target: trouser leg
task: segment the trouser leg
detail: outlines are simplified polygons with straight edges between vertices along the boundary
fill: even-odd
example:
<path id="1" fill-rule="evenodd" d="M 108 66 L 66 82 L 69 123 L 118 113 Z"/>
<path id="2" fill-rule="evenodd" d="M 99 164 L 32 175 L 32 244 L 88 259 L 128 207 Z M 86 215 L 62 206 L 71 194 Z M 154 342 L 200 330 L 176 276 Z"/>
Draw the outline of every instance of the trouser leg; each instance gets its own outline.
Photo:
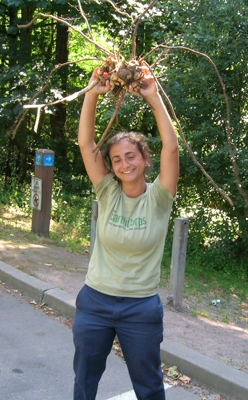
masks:
<path id="1" fill-rule="evenodd" d="M 116 324 L 116 330 L 133 385 L 134 390 L 138 400 L 165 400 L 165 393 L 163 381 L 163 376 L 161 368 L 160 345 L 163 339 L 163 306 L 158 295 L 144 299 L 136 299 L 132 302 L 133 299 L 123 299 L 125 305 L 122 309 L 119 323 Z"/>
<path id="2" fill-rule="evenodd" d="M 115 336 L 115 331 L 111 320 L 108 316 L 108 311 L 104 312 L 104 307 L 99 308 L 99 302 L 91 295 L 91 291 L 84 287 L 79 294 L 77 298 L 77 308 L 73 326 L 74 343 L 75 347 L 74 364 L 75 379 L 74 390 L 74 400 L 94 400 L 96 396 L 99 381 L 105 369 L 107 357 L 111 350 L 113 341 Z"/>
<path id="3" fill-rule="evenodd" d="M 95 400 L 98 384 L 106 365 L 106 359 L 110 351 L 116 332 L 120 341 L 134 389 L 138 400 L 165 400 L 165 396 L 160 356 L 160 344 L 163 339 L 163 307 L 158 295 L 143 299 L 108 296 L 84 286 L 77 299 L 77 310 L 73 328 L 75 348 L 74 367 L 76 377 L 75 378 L 74 400 Z"/>

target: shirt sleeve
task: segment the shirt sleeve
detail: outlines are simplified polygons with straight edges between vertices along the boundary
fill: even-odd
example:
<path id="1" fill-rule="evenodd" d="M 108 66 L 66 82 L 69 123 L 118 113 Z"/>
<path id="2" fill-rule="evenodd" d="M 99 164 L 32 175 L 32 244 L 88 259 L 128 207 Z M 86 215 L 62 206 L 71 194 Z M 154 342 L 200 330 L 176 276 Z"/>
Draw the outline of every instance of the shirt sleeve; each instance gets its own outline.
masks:
<path id="1" fill-rule="evenodd" d="M 159 178 L 159 176 L 157 176 L 157 177 L 153 183 L 151 189 L 151 194 L 154 200 L 155 201 L 156 201 L 159 207 L 166 209 L 171 207 L 173 203 L 174 199 L 172 195 L 167 188 L 164 187 L 161 182 Z"/>
<path id="2" fill-rule="evenodd" d="M 96 185 L 95 191 L 97 198 L 100 202 L 103 198 L 111 196 L 111 193 L 112 195 L 114 191 L 118 189 L 119 185 L 118 181 L 115 178 L 114 174 L 111 172 L 109 172 L 97 186 Z"/>

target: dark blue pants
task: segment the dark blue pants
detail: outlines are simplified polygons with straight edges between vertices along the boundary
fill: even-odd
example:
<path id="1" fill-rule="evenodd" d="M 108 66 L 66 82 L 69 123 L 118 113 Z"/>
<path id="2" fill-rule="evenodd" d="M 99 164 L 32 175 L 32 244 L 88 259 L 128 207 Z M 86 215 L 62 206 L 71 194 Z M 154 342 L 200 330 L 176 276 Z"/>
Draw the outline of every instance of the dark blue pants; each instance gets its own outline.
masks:
<path id="1" fill-rule="evenodd" d="M 120 343 L 136 396 L 138 400 L 165 400 L 165 395 L 160 355 L 160 344 L 163 339 L 163 306 L 158 295 L 145 298 L 133 298 L 109 296 L 101 293 L 85 285 L 78 295 L 76 304 L 77 308 L 73 328 L 75 350 L 74 363 L 75 378 L 74 393 L 74 400 L 95 400 L 98 384 L 106 366 L 106 359 L 110 352 L 116 333 Z"/>

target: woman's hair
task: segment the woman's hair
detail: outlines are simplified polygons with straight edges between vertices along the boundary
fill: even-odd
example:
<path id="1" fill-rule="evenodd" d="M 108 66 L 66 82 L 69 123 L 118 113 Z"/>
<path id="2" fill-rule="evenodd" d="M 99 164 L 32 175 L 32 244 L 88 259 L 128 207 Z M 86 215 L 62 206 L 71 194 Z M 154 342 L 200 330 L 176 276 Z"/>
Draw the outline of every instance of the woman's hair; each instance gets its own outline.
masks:
<path id="1" fill-rule="evenodd" d="M 109 168 L 111 168 L 112 164 L 111 165 L 110 152 L 111 148 L 116 144 L 125 139 L 129 141 L 131 143 L 136 145 L 142 156 L 142 157 L 150 163 L 150 151 L 149 146 L 144 135 L 136 132 L 130 131 L 132 132 L 127 132 L 123 131 L 125 132 L 120 132 L 113 136 L 108 142 L 104 151 L 103 156 L 104 159 Z"/>

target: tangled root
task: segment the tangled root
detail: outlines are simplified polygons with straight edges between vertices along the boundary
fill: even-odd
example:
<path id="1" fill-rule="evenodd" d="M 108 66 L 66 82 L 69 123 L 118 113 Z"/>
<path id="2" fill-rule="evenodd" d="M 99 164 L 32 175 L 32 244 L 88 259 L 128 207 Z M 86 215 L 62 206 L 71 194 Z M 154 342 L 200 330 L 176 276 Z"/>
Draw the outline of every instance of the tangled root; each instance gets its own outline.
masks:
<path id="1" fill-rule="evenodd" d="M 102 83 L 104 85 L 106 84 L 106 80 L 110 80 L 111 88 L 112 93 L 116 96 L 123 90 L 127 90 L 131 84 L 135 92 L 136 91 L 139 92 L 141 88 L 145 88 L 147 85 L 146 79 L 150 79 L 151 75 L 149 67 L 141 60 L 137 60 L 123 61 L 119 62 L 112 57 L 108 57 L 103 63 L 101 67 L 97 67 L 94 72 L 94 74 Z"/>

